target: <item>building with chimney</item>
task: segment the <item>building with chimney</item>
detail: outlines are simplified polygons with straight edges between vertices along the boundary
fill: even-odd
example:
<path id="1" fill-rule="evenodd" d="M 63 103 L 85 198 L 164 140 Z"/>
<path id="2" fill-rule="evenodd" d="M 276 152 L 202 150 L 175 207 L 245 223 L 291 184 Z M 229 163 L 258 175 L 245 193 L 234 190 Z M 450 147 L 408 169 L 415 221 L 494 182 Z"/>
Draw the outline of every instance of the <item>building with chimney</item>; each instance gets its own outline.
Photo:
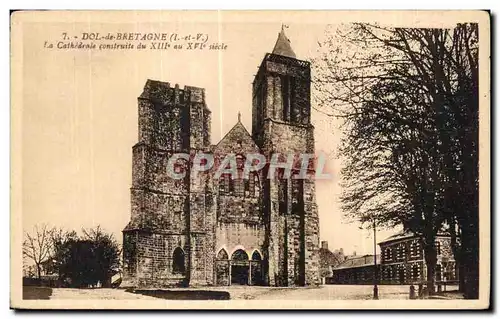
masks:
<path id="1" fill-rule="evenodd" d="M 331 277 L 333 273 L 332 270 L 336 267 L 344 262 L 346 257 L 343 253 L 343 249 L 342 248 L 334 250 L 333 252 L 329 249 L 327 241 L 321 241 L 321 246 L 319 250 L 320 268 L 320 273 L 323 283 L 325 283 L 327 278 Z"/>
<path id="2" fill-rule="evenodd" d="M 294 179 L 295 170 L 290 178 L 275 176 L 267 178 L 267 167 L 244 178 L 231 179 L 227 174 L 216 179 L 211 172 L 191 174 L 188 163 L 175 165 L 174 171 L 186 172 L 184 179 L 171 179 L 167 173 L 167 164 L 175 153 L 186 153 L 193 156 L 201 152 L 212 154 L 217 161 L 229 154 L 235 154 L 239 172 L 248 153 L 259 153 L 268 158 L 277 153 L 284 155 L 302 153 L 314 154 L 314 128 L 311 122 L 311 98 L 310 93 L 311 73 L 309 61 L 298 60 L 282 28 L 272 52 L 265 55 L 253 82 L 252 95 L 252 125 L 250 133 L 239 119 L 232 129 L 216 144 L 212 144 L 210 135 L 211 113 L 205 101 L 205 89 L 187 86 L 181 89 L 178 85 L 171 87 L 169 83 L 148 80 L 138 100 L 138 141 L 132 148 L 133 159 L 131 197 L 131 219 L 123 231 L 124 286 L 147 287 L 223 285 L 309 286 L 319 284 L 319 223 L 314 180 L 311 173 L 306 179 Z"/>
<path id="3" fill-rule="evenodd" d="M 333 274 L 331 278 L 327 278 L 326 282 L 333 284 L 372 284 L 375 280 L 380 284 L 394 284 L 398 285 L 419 284 L 427 282 L 427 269 L 425 261 L 425 255 L 422 238 L 409 230 L 403 230 L 395 234 L 378 243 L 381 254 L 377 256 L 377 270 L 375 274 L 375 265 L 373 255 L 355 256 L 346 258 L 345 262 L 339 265 L 333 269 Z M 435 281 L 440 290 L 442 285 L 449 285 L 458 283 L 458 268 L 453 256 L 450 235 L 445 233 L 439 233 L 436 237 L 435 243 L 437 258 L 435 277 Z"/>

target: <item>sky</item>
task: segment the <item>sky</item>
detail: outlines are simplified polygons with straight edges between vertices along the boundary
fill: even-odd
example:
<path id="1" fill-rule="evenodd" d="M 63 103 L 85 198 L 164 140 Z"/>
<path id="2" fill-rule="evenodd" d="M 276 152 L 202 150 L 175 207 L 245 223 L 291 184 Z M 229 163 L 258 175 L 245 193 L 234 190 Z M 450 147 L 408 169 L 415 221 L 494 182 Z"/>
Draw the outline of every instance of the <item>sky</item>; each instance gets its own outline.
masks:
<path id="1" fill-rule="evenodd" d="M 213 12 L 202 15 L 187 14 L 182 16 L 165 14 L 131 13 L 127 16 L 99 15 L 66 15 L 58 24 L 41 19 L 23 23 L 22 52 L 22 218 L 24 231 L 31 231 L 35 225 L 45 224 L 70 230 L 100 226 L 115 235 L 118 241 L 122 240 L 121 232 L 130 219 L 130 193 L 132 169 L 132 147 L 137 141 L 137 98 L 141 93 L 147 79 L 157 80 L 205 88 L 207 104 L 212 112 L 212 144 L 216 144 L 236 123 L 240 111 L 243 124 L 251 132 L 251 83 L 265 53 L 271 52 L 283 22 L 289 26 L 285 31 L 298 58 L 304 60 L 313 58 L 326 26 L 323 20 L 307 19 L 303 21 L 279 14 L 239 16 Z M 327 166 L 334 179 L 317 181 L 316 187 L 320 221 L 320 239 L 328 241 L 331 250 L 341 248 L 348 254 L 355 251 L 359 254 L 373 253 L 373 239 L 371 231 L 359 229 L 359 224 L 350 223 L 343 218 L 339 203 L 340 188 L 339 183 L 341 162 L 336 158 L 335 151 L 341 135 L 336 122 L 323 114 L 312 110 L 312 122 L 315 127 L 316 151 L 327 154 Z M 223 51 L 195 50 L 191 51 L 157 50 L 73 50 L 45 48 L 46 42 L 55 44 L 62 39 L 62 34 L 79 36 L 83 32 L 98 32 L 102 34 L 121 32 L 177 32 L 181 34 L 203 33 L 208 35 L 208 43 L 224 43 L 228 48 Z M 392 235 L 395 230 L 380 230 L 377 234 L 377 241 Z"/>

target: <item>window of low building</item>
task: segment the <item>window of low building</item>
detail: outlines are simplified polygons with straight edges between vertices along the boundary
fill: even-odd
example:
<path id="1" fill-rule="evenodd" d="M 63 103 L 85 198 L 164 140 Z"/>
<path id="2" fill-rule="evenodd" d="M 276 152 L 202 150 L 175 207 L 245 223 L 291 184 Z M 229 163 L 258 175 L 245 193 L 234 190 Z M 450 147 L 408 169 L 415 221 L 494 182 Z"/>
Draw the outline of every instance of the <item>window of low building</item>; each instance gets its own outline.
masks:
<path id="1" fill-rule="evenodd" d="M 419 279 L 420 277 L 420 265 L 417 263 L 416 263 L 412 265 L 412 278 L 415 279 Z"/>
<path id="2" fill-rule="evenodd" d="M 414 240 L 410 245 L 410 256 L 413 257 L 419 257 L 420 255 L 421 250 L 420 247 L 420 243 L 418 240 Z"/>
<path id="3" fill-rule="evenodd" d="M 388 266 L 390 267 L 387 267 L 387 279 L 390 279 L 388 280 L 392 279 L 393 275 L 393 273 L 392 266 Z"/>
<path id="4" fill-rule="evenodd" d="M 442 279 L 442 268 L 440 264 L 437 264 L 436 267 L 435 271 L 435 275 L 436 281 L 441 281 Z"/>
<path id="5" fill-rule="evenodd" d="M 402 243 L 397 246 L 397 261 L 403 261 L 405 260 L 406 248 L 404 244 Z"/>
<path id="6" fill-rule="evenodd" d="M 384 260 L 387 261 L 391 261 L 392 259 L 392 251 L 390 247 L 386 247 L 388 248 L 385 248 L 384 253 Z"/>

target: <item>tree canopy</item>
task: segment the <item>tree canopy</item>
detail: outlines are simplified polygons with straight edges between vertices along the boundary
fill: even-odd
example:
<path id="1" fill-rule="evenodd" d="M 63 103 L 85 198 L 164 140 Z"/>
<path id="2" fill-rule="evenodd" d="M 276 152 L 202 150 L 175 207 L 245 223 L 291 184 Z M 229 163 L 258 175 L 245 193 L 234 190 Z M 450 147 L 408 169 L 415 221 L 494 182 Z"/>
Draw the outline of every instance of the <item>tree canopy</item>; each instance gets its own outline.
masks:
<path id="1" fill-rule="evenodd" d="M 472 247 L 460 246 L 461 251 L 469 251 L 468 258 L 477 264 L 478 258 L 473 253 L 478 251 L 477 229 L 478 157 L 477 143 L 478 111 L 478 26 L 474 24 L 461 24 L 449 29 L 425 29 L 384 27 L 379 25 L 359 23 L 328 29 L 325 41 L 319 44 L 321 53 L 314 63 L 315 71 L 314 86 L 320 110 L 343 120 L 343 135 L 340 151 L 343 160 L 342 177 L 342 208 L 349 218 L 365 223 L 376 220 L 377 225 L 389 227 L 401 225 L 422 237 L 428 270 L 428 284 L 433 291 L 436 257 L 435 236 L 445 226 L 453 232 L 458 229 L 462 237 L 467 231 Z"/>

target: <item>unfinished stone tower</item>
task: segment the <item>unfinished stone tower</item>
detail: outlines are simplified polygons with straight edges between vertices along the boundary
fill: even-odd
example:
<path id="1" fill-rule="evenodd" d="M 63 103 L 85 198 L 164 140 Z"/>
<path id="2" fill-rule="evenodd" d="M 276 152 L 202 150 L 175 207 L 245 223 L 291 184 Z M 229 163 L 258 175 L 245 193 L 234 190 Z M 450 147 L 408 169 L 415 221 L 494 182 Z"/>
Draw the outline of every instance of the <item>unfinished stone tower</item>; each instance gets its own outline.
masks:
<path id="1" fill-rule="evenodd" d="M 204 89 L 187 86 L 180 90 L 177 84 L 174 89 L 167 83 L 148 80 L 141 95 L 138 99 L 139 109 L 139 141 L 133 148 L 133 173 L 131 192 L 131 221 L 123 231 L 124 237 L 125 284 L 137 286 L 185 286 L 189 284 L 200 284 L 204 285 L 213 283 L 213 263 L 206 256 L 214 253 L 214 229 L 215 215 L 213 196 L 206 184 L 209 180 L 192 179 L 186 166 L 178 169 L 187 171 L 186 177 L 178 181 L 167 176 L 167 162 L 173 154 L 180 153 L 193 154 L 200 151 L 206 151 L 210 145 L 210 112 L 205 104 Z"/>
<path id="2" fill-rule="evenodd" d="M 210 112 L 206 105 L 204 89 L 187 86 L 180 90 L 177 85 L 173 88 L 167 83 L 148 80 L 139 99 L 139 141 L 133 148 L 133 178 L 131 190 L 131 219 L 123 232 L 124 269 L 123 286 L 152 287 L 241 284 L 246 285 L 297 286 L 319 284 L 319 224 L 313 176 L 304 180 L 291 177 L 285 179 L 279 176 L 267 177 L 267 169 L 253 173 L 244 179 L 232 179 L 224 174 L 216 180 L 212 172 L 196 176 L 189 171 L 189 162 L 175 166 L 175 170 L 187 172 L 184 179 L 173 179 L 167 176 L 167 163 L 175 153 L 190 154 L 191 158 L 198 152 L 209 153 L 219 160 L 228 154 L 234 154 L 238 163 L 244 163 L 246 154 L 259 152 L 269 158 L 276 153 L 282 154 L 284 162 L 288 154 L 306 153 L 314 155 L 314 128 L 310 121 L 310 64 L 296 58 L 289 41 L 281 29 L 272 53 L 266 54 L 253 83 L 252 134 L 245 128 L 240 119 L 218 144 L 212 145 L 210 139 Z"/>

